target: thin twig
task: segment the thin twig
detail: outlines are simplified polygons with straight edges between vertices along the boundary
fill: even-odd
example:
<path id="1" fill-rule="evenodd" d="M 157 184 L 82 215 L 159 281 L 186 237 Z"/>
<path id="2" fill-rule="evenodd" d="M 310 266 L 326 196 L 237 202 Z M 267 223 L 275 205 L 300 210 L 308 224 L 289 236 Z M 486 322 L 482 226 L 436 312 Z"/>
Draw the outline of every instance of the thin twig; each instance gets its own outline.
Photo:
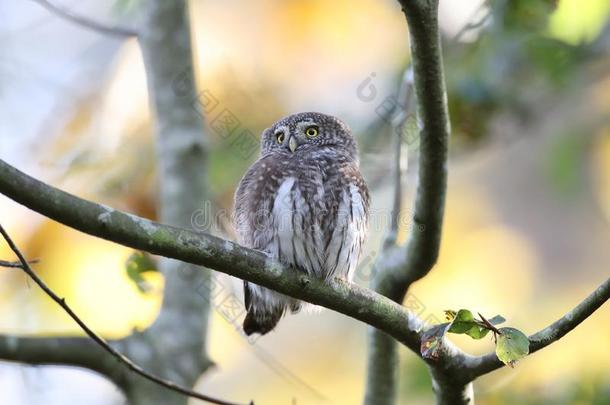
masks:
<path id="1" fill-rule="evenodd" d="M 384 247 L 386 248 L 395 244 L 399 230 L 400 214 L 402 207 L 402 171 L 403 173 L 402 161 L 403 155 L 402 150 L 404 127 L 408 119 L 414 111 L 413 72 L 412 67 L 410 64 L 405 70 L 397 98 L 396 109 L 399 112 L 394 115 L 392 127 L 395 142 L 394 149 L 394 188 L 393 205 L 391 213 L 391 217 L 390 226 L 384 242 Z"/>
<path id="2" fill-rule="evenodd" d="M 487 3 L 488 2 L 484 2 L 475 12 L 471 17 L 472 19 L 478 13 L 486 6 L 490 8 L 487 11 L 480 19 L 476 21 L 472 21 L 466 24 L 453 36 L 452 40 L 455 42 L 459 42 L 463 36 L 468 32 L 475 29 L 482 27 L 489 19 L 492 15 L 491 9 Z"/>
<path id="3" fill-rule="evenodd" d="M 81 26 L 106 35 L 110 35 L 120 37 L 137 37 L 137 32 L 131 29 L 118 26 L 107 25 L 86 17 L 77 14 L 66 8 L 54 4 L 47 0 L 32 0 L 58 16 Z"/>
<path id="4" fill-rule="evenodd" d="M 88 327 L 71 308 L 64 299 L 55 294 L 36 274 L 32 269 L 23 255 L 0 223 L 0 232 L 11 249 L 19 259 L 23 270 L 51 299 L 61 306 L 64 310 L 80 327 L 88 336 L 104 349 L 134 372 L 151 381 L 181 394 L 219 405 L 237 405 L 234 403 L 230 402 L 208 396 L 189 389 L 149 373 L 118 351 L 112 347 L 100 336 Z M 253 401 L 249 403 L 253 405 Z"/>
<path id="5" fill-rule="evenodd" d="M 482 321 L 477 321 L 475 320 L 476 323 L 485 328 L 492 331 L 494 340 L 494 343 L 497 343 L 497 337 L 498 335 L 502 335 L 502 332 L 500 331 L 493 325 L 479 312 L 478 315 L 480 316 L 481 320 Z"/>
<path id="6" fill-rule="evenodd" d="M 490 323 L 488 319 L 486 319 L 479 311 L 478 315 L 480 316 L 482 324 L 484 325 L 484 327 L 499 335 L 502 335 L 502 332 L 497 329 L 494 325 Z"/>
<path id="7" fill-rule="evenodd" d="M 395 131 L 394 136 L 395 141 L 394 152 L 394 188 L 393 205 L 391 215 L 390 227 L 384 243 L 386 246 L 395 245 L 399 229 L 400 213 L 402 206 L 402 168 L 401 170 L 402 140 L 401 133 Z"/>
<path id="8" fill-rule="evenodd" d="M 0 260 L 0 267 L 13 268 L 23 268 L 23 266 L 20 261 L 10 261 Z M 35 264 L 39 262 L 39 259 L 36 259 L 28 261 L 29 264 Z"/>

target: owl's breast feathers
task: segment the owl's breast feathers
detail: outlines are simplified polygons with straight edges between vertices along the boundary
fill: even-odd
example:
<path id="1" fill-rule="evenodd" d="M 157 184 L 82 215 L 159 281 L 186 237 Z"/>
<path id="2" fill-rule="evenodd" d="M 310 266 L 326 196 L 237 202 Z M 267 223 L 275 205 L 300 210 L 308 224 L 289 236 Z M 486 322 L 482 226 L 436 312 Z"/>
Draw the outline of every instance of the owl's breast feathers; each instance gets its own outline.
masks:
<path id="1" fill-rule="evenodd" d="M 350 279 L 355 270 L 367 230 L 369 206 L 369 192 L 355 161 L 329 156 L 319 155 L 314 159 L 290 158 L 271 156 L 263 157 L 253 164 L 242 180 L 235 195 L 235 226 L 241 243 L 249 247 L 264 251 L 286 264 L 316 276 L 327 279 L 335 276 Z"/>

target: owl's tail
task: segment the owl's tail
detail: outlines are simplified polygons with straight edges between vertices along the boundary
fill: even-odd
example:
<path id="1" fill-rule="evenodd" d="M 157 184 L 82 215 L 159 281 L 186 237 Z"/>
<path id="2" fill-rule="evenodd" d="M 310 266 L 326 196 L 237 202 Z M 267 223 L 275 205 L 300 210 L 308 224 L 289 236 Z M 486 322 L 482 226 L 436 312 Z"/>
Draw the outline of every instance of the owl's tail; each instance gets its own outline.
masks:
<path id="1" fill-rule="evenodd" d="M 243 322 L 243 329 L 247 336 L 256 333 L 263 335 L 269 332 L 275 328 L 283 315 L 284 309 L 280 311 L 267 312 L 262 314 L 249 310 Z"/>
<path id="2" fill-rule="evenodd" d="M 287 309 L 294 313 L 300 309 L 300 302 L 267 289 L 244 282 L 244 296 L 247 313 L 243 323 L 243 329 L 247 336 L 256 333 L 263 335 L 274 329 L 277 325 Z"/>

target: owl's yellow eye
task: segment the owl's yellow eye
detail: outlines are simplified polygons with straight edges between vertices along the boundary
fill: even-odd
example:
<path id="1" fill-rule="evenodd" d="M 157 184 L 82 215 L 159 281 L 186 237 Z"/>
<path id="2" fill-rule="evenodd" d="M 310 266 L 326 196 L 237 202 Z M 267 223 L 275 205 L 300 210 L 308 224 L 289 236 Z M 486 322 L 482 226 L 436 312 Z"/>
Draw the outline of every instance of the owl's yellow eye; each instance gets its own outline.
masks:
<path id="1" fill-rule="evenodd" d="M 318 133 L 318 128 L 314 126 L 311 126 L 306 129 L 305 133 L 308 138 L 314 138 L 318 136 L 319 132 Z"/>
<path id="2" fill-rule="evenodd" d="M 284 132 L 278 132 L 276 135 L 276 139 L 278 144 L 282 144 L 285 138 L 285 136 Z"/>

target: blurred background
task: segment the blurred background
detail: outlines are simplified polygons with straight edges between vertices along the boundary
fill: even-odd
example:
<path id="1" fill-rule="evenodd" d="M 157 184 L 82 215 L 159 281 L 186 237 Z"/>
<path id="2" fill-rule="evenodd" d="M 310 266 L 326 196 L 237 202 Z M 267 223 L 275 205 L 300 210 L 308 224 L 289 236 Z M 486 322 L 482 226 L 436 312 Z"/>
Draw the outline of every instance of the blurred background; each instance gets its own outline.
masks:
<path id="1" fill-rule="evenodd" d="M 441 0 L 441 22 L 452 129 L 448 199 L 440 260 L 428 277 L 414 285 L 405 303 L 424 318 L 441 320 L 445 309 L 468 308 L 490 316 L 501 313 L 510 324 L 530 334 L 556 320 L 610 275 L 610 3 L 606 0 Z M 211 153 L 210 174 L 215 206 L 229 212 L 235 187 L 248 165 L 257 158 L 257 146 L 239 144 L 236 133 L 251 133 L 255 140 L 263 129 L 283 115 L 308 109 L 338 115 L 350 124 L 360 143 L 363 170 L 372 192 L 371 237 L 356 282 L 365 285 L 389 219 L 391 196 L 392 110 L 403 72 L 409 61 L 407 29 L 397 2 L 388 0 L 290 1 L 230 1 L 194 0 L 190 2 L 200 97 L 192 105 L 206 112 Z M 36 177 L 83 197 L 154 219 L 156 215 L 156 184 L 154 150 L 143 65 L 136 41 L 101 35 L 60 19 L 32 1 L 0 3 L 0 158 Z M 274 333 L 257 340 L 247 341 L 221 306 L 227 296 L 241 297 L 241 282 L 219 274 L 216 279 L 220 290 L 212 318 L 209 352 L 218 365 L 197 386 L 209 394 L 266 404 L 357 404 L 363 398 L 366 350 L 366 326 L 334 312 L 286 317 Z M 138 278 L 128 271 L 129 249 L 81 234 L 46 219 L 0 196 L 0 220 L 28 256 L 42 259 L 35 269 L 94 329 L 109 338 L 119 338 L 150 325 L 159 310 L 164 281 L 158 273 L 148 272 Z M 520 362 L 515 369 L 498 370 L 474 383 L 478 404 L 610 404 L 610 308 L 604 307 L 561 341 Z M 124 398 L 112 384 L 91 372 L 63 367 L 32 367 L 0 362 L 0 402 L 8 404 L 121 404 Z M 0 333 L 23 335 L 78 335 L 80 330 L 17 270 L 0 269 Z M 136 27 L 139 0 L 55 0 L 59 4 L 96 20 Z M 426 366 L 405 349 L 401 352 L 400 404 L 428 404 L 434 402 Z M 403 240 L 409 229 L 418 139 L 407 138 L 405 193 L 401 233 Z M 475 341 L 451 337 L 471 354 L 493 350 L 492 338 Z M 213 121 L 226 111 L 238 120 L 234 134 L 219 129 Z M 226 216 L 220 214 L 214 228 L 226 237 L 234 237 Z M 0 243 L 0 258 L 11 259 L 7 246 Z"/>

